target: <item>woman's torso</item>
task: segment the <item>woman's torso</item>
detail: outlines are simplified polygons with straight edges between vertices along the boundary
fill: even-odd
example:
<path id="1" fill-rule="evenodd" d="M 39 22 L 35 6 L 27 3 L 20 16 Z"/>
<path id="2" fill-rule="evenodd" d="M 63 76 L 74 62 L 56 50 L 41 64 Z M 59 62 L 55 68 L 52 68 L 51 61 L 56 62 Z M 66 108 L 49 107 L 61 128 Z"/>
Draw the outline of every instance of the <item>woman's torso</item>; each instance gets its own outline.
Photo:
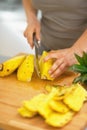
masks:
<path id="1" fill-rule="evenodd" d="M 87 0 L 32 0 L 33 4 L 33 5 L 36 9 L 40 9 L 42 12 L 41 26 L 42 40 L 42 44 L 48 48 L 49 49 L 56 49 L 61 48 L 70 47 L 75 41 L 83 32 L 87 27 Z"/>

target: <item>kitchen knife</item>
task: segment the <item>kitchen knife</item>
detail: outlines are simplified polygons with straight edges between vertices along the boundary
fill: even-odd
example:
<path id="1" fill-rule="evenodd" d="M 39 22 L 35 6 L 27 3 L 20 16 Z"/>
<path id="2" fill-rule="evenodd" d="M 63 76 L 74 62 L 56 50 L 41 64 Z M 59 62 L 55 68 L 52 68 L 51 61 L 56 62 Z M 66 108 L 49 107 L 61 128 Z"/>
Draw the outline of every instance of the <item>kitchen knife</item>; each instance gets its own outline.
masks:
<path id="1" fill-rule="evenodd" d="M 39 42 L 36 38 L 35 32 L 33 35 L 33 40 L 35 48 L 35 68 L 38 76 L 40 77 L 40 73 L 39 62 L 39 52 L 40 44 L 40 40 Z"/>

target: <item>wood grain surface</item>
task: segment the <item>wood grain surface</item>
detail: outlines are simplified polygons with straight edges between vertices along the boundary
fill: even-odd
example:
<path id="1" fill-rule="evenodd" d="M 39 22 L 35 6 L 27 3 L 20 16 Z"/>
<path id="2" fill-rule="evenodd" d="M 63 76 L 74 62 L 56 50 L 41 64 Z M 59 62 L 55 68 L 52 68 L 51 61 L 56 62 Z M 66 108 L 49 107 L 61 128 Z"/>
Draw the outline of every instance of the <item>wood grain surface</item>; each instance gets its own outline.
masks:
<path id="1" fill-rule="evenodd" d="M 46 84 L 56 84 L 65 85 L 69 85 L 71 84 L 73 80 L 76 76 L 75 74 L 70 72 L 67 72 L 65 73 L 55 80 L 53 81 L 48 81 L 42 80 L 37 77 L 36 72 L 34 75 L 31 82 L 22 82 L 17 80 L 16 73 L 13 73 L 12 75 L 2 78 L 0 78 L 0 128 L 2 128 L 4 130 L 84 130 L 84 128 L 87 122 L 87 103 L 84 103 L 83 107 L 82 108 L 74 117 L 71 122 L 70 122 L 65 126 L 62 128 L 55 128 L 50 126 L 45 123 L 43 118 L 39 116 L 37 116 L 33 118 L 30 119 L 21 117 L 18 113 L 17 110 L 21 105 L 21 102 L 24 100 L 28 100 L 32 98 L 34 96 L 40 93 L 45 91 L 44 87 L 45 87 Z"/>

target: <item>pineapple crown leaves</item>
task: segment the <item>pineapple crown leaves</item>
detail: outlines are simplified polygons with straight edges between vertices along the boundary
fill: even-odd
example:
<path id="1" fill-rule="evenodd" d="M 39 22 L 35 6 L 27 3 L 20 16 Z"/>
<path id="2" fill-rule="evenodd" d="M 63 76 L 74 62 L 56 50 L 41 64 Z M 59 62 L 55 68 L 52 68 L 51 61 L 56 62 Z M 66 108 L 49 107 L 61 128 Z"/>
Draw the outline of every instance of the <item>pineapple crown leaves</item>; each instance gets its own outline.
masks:
<path id="1" fill-rule="evenodd" d="M 75 55 L 76 60 L 77 58 L 78 64 L 75 64 L 70 67 L 70 71 L 71 70 L 75 72 L 82 73 L 80 74 L 87 73 L 87 53 L 85 52 L 84 51 L 82 57 L 76 54 Z"/>
<path id="2" fill-rule="evenodd" d="M 75 54 L 75 56 L 80 65 L 86 66 L 87 68 L 87 53 L 83 51 L 83 54 L 81 58 L 79 55 Z"/>
<path id="3" fill-rule="evenodd" d="M 82 83 L 87 83 L 87 53 L 83 51 L 83 53 L 82 57 L 76 54 L 75 55 L 76 60 L 77 58 L 78 64 L 75 64 L 70 67 L 70 71 L 71 70 L 75 72 L 80 73 L 80 75 L 74 79 L 73 83 L 81 82 Z"/>
<path id="4" fill-rule="evenodd" d="M 81 75 L 77 77 L 73 80 L 73 83 L 81 82 L 82 83 L 86 83 L 87 85 L 87 74 L 83 74 L 85 75 Z"/>
<path id="5" fill-rule="evenodd" d="M 71 70 L 73 70 L 75 72 L 83 74 L 83 73 L 87 73 L 87 67 L 84 66 L 79 64 L 75 64 L 71 66 L 70 69 Z"/>

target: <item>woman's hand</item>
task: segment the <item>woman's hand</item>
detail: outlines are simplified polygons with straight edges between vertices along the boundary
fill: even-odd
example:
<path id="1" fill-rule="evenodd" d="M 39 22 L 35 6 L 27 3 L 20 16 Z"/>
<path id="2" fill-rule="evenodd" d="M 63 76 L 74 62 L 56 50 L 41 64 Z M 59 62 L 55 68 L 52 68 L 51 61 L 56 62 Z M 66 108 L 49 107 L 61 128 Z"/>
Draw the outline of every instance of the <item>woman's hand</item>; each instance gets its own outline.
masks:
<path id="1" fill-rule="evenodd" d="M 56 51 L 52 51 L 47 54 L 49 55 L 45 57 L 44 62 L 45 62 L 50 59 L 55 59 L 55 61 L 53 65 L 49 71 L 49 73 L 51 76 L 51 77 L 55 78 L 59 76 L 65 71 L 66 71 L 68 67 L 69 67 L 75 63 L 77 62 L 74 54 L 77 53 L 80 55 L 82 55 L 80 53 L 81 51 L 76 48 L 72 47 L 71 48 L 58 50 Z"/>
<path id="2" fill-rule="evenodd" d="M 24 30 L 24 35 L 27 39 L 27 40 L 31 47 L 32 49 L 34 47 L 33 40 L 33 36 L 34 32 L 36 35 L 36 39 L 39 40 L 40 40 L 40 23 L 36 17 L 37 16 L 31 15 L 33 16 L 29 18 L 31 19 L 29 19 L 28 24 L 25 31 Z"/>
<path id="3" fill-rule="evenodd" d="M 53 58 L 54 60 L 55 58 L 55 61 L 53 65 L 49 71 L 50 75 L 55 78 L 59 76 L 69 67 L 77 62 L 77 61 L 74 54 L 78 54 L 78 55 L 82 56 L 83 51 L 87 52 L 87 28 L 85 31 L 80 37 L 74 44 L 71 48 L 58 50 L 57 51 L 53 51 L 49 52 L 48 56 L 46 57 L 45 57 L 44 61 L 46 62 L 48 60 Z"/>

